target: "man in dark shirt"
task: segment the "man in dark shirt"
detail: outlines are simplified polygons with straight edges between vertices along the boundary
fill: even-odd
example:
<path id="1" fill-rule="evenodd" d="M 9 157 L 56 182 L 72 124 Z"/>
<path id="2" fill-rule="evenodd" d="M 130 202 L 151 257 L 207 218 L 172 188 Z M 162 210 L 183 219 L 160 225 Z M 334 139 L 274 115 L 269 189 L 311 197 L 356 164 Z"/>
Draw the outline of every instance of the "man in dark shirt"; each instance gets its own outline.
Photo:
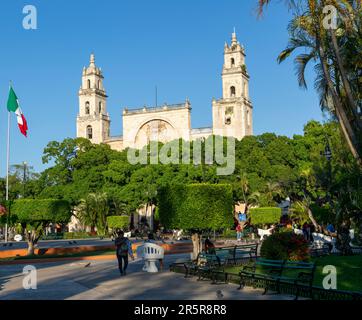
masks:
<path id="1" fill-rule="evenodd" d="M 116 249 L 116 253 L 118 261 L 118 265 L 121 276 L 126 275 L 126 271 L 128 264 L 128 255 L 130 255 L 132 259 L 133 260 L 134 260 L 134 256 L 132 251 L 131 244 L 130 240 L 126 237 L 124 237 L 124 232 L 121 230 L 117 230 L 117 237 L 115 240 Z"/>

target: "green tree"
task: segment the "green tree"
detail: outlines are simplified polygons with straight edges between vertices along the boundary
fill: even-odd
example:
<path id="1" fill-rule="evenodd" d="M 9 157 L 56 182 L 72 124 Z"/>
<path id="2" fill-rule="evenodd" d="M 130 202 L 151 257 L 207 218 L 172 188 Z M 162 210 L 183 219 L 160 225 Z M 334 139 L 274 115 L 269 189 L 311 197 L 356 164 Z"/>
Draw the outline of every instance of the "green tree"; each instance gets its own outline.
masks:
<path id="1" fill-rule="evenodd" d="M 217 230 L 231 226 L 233 223 L 233 204 L 232 189 L 230 185 L 193 184 L 190 185 L 174 185 L 161 188 L 158 193 L 158 197 L 159 215 L 161 224 L 167 228 L 174 229 L 172 228 L 187 230 L 192 233 L 193 249 L 193 254 L 195 258 L 201 250 L 202 246 L 200 232 L 207 230 Z"/>
<path id="2" fill-rule="evenodd" d="M 107 216 L 109 212 L 109 207 L 107 195 L 104 193 L 90 193 L 86 198 L 81 200 L 80 204 L 76 207 L 76 216 L 80 221 L 84 225 L 91 227 L 91 233 L 94 234 L 95 232 L 95 228 L 97 228 L 97 234 L 104 238 L 107 228 Z"/>
<path id="3" fill-rule="evenodd" d="M 19 200 L 16 200 L 8 209 L 15 218 L 16 216 L 16 221 L 21 224 L 28 244 L 28 255 L 34 255 L 34 248 L 43 233 L 45 227 L 46 227 L 51 223 L 67 223 L 70 221 L 71 211 L 69 203 L 63 200 L 52 200 L 46 199 L 42 200 L 34 199 L 23 199 Z"/>
<path id="4" fill-rule="evenodd" d="M 362 15 L 362 5 L 360 0 L 310 0 L 298 1 L 288 0 L 289 5 L 293 8 L 294 17 L 290 24 L 290 42 L 288 46 L 278 57 L 279 62 L 283 61 L 299 48 L 306 49 L 306 53 L 298 55 L 296 59 L 298 82 L 303 87 L 307 87 L 304 75 L 307 64 L 311 61 L 317 62 L 316 68 L 317 74 L 315 85 L 321 96 L 321 106 L 338 119 L 344 137 L 350 150 L 358 163 L 362 166 L 361 158 L 362 152 L 361 142 L 362 134 L 362 123 L 359 110 L 361 101 L 361 92 L 360 88 L 362 64 L 360 54 L 362 47 L 361 37 Z M 323 10 L 328 5 L 334 5 L 340 17 L 338 29 L 334 31 L 332 28 L 326 29 L 324 24 L 326 16 Z M 258 0 L 260 13 L 271 0 Z"/>

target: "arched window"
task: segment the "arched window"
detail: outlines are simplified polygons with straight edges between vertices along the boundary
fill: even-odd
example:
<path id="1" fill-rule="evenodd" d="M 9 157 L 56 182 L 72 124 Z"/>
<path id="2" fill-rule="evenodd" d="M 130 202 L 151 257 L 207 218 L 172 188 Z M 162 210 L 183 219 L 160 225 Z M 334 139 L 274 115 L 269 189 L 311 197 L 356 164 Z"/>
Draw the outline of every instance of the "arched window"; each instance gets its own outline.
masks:
<path id="1" fill-rule="evenodd" d="M 87 137 L 88 139 L 92 139 L 93 134 L 92 127 L 91 126 L 87 126 Z"/>
<path id="2" fill-rule="evenodd" d="M 89 115 L 90 113 L 90 103 L 87 101 L 85 105 L 85 114 Z"/>
<path id="3" fill-rule="evenodd" d="M 88 85 L 88 89 L 92 88 L 91 87 L 91 81 L 89 80 L 87 81 Z"/>
<path id="4" fill-rule="evenodd" d="M 235 59 L 233 58 L 231 58 L 231 66 L 234 67 L 235 65 Z"/>
<path id="5" fill-rule="evenodd" d="M 230 95 L 231 97 L 235 97 L 236 93 L 236 90 L 234 86 L 230 87 Z"/>
<path id="6" fill-rule="evenodd" d="M 101 115 L 102 111 L 102 102 L 99 102 L 99 112 Z"/>

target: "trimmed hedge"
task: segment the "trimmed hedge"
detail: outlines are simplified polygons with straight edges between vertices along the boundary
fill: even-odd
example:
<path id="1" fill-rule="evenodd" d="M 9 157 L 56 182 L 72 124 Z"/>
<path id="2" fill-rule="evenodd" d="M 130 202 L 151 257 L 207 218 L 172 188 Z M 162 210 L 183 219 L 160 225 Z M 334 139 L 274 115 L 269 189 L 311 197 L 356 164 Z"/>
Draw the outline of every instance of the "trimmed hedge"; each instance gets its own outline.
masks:
<path id="1" fill-rule="evenodd" d="M 109 228 L 116 229 L 118 228 L 124 230 L 128 230 L 130 225 L 130 217 L 128 216 L 108 216 L 107 219 L 107 223 Z"/>
<path id="2" fill-rule="evenodd" d="M 198 229 L 200 230 L 211 229 L 215 230 L 228 227 L 233 224 L 233 203 L 232 186 L 224 184 L 192 184 L 190 185 L 176 185 L 160 188 L 158 192 L 159 215 L 161 224 L 165 227 L 171 229 L 177 228 L 187 230 Z"/>
<path id="3" fill-rule="evenodd" d="M 94 238 L 95 236 L 90 233 L 86 232 L 65 232 L 63 238 L 64 239 L 83 239 Z"/>
<path id="4" fill-rule="evenodd" d="M 43 221 L 47 222 L 66 223 L 70 221 L 71 215 L 71 209 L 70 205 L 67 201 L 63 200 L 45 199 L 21 199 L 19 200 L 15 200 L 11 207 L 10 213 L 12 216 L 15 215 L 17 221 L 22 223 L 37 222 Z"/>
<path id="5" fill-rule="evenodd" d="M 254 208 L 250 209 L 250 213 L 249 213 L 252 225 L 270 224 L 277 223 L 280 221 L 282 210 L 281 212 L 281 208 L 275 207 L 262 207 L 260 208 Z"/>

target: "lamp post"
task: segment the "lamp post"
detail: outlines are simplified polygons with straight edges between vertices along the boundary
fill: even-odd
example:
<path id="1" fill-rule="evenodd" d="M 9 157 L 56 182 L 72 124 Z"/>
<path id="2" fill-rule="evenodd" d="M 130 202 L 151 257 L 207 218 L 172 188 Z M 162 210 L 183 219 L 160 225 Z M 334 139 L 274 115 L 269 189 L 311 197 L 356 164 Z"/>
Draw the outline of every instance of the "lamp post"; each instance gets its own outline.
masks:
<path id="1" fill-rule="evenodd" d="M 326 138 L 326 144 L 324 152 L 322 154 L 326 159 L 328 163 L 328 181 L 327 194 L 327 198 L 330 205 L 331 207 L 332 205 L 331 200 L 331 193 L 332 175 L 332 166 L 331 168 L 332 153 L 329 142 L 328 138 Z"/>
<path id="2" fill-rule="evenodd" d="M 25 198 L 26 188 L 27 172 L 27 162 L 24 161 L 23 164 L 23 198 Z"/>

